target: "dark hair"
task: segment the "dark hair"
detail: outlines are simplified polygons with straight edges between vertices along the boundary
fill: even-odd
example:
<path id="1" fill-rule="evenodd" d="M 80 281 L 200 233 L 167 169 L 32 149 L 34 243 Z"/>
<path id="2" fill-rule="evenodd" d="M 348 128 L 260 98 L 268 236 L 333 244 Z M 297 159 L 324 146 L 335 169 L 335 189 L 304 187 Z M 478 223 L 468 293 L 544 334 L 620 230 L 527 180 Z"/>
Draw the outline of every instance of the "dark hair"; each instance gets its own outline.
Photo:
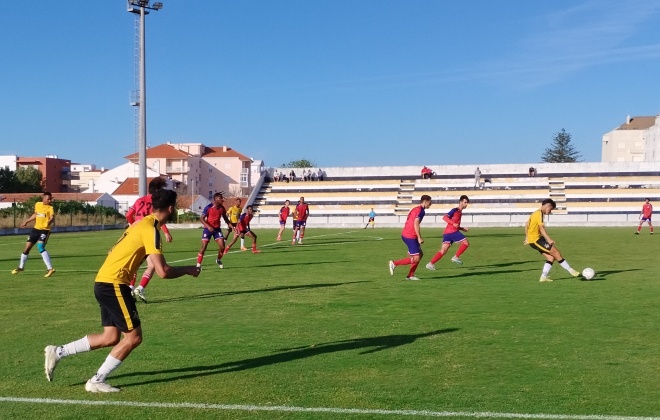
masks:
<path id="1" fill-rule="evenodd" d="M 424 194 L 426 195 L 422 195 L 420 201 L 421 202 L 427 201 L 431 201 L 432 200 L 431 196 Z"/>
<path id="2" fill-rule="evenodd" d="M 214 201 L 215 199 L 216 198 L 218 197 L 223 198 L 223 193 L 219 192 L 216 192 L 213 196 Z"/>
<path id="3" fill-rule="evenodd" d="M 551 204 L 553 209 L 556 209 L 556 204 L 554 200 L 548 198 L 542 201 L 542 206 L 547 204 Z"/>
<path id="4" fill-rule="evenodd" d="M 156 191 L 163 188 L 167 185 L 167 181 L 161 177 L 157 177 L 153 179 L 149 182 L 148 188 L 149 194 L 153 194 Z"/>
<path id="5" fill-rule="evenodd" d="M 175 206 L 177 199 L 177 194 L 175 191 L 164 189 L 160 189 L 155 191 L 152 195 L 152 205 L 155 210 L 164 210 L 171 206 Z"/>
<path id="6" fill-rule="evenodd" d="M 467 195 L 461 195 L 459 201 L 467 200 L 468 204 L 470 201 Z"/>
<path id="7" fill-rule="evenodd" d="M 52 193 L 47 191 L 46 191 L 41 195 L 46 196 L 48 196 L 52 198 Z"/>
<path id="8" fill-rule="evenodd" d="M 245 209 L 253 209 L 253 205 L 249 205 L 245 207 L 247 208 Z"/>

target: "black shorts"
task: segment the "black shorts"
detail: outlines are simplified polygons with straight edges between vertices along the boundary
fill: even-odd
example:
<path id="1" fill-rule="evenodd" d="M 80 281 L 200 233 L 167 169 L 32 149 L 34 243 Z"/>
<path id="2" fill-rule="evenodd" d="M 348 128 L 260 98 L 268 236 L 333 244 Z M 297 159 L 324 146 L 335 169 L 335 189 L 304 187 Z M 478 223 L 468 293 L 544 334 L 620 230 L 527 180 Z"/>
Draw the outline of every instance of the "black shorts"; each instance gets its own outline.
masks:
<path id="1" fill-rule="evenodd" d="M 123 333 L 129 332 L 135 329 L 141 325 L 135 302 L 132 296 L 130 287 L 126 284 L 119 284 L 95 282 L 94 290 L 95 296 L 100 306 L 102 326 L 111 326 L 116 327 Z"/>
<path id="2" fill-rule="evenodd" d="M 371 222 L 375 221 L 375 218 L 371 217 L 369 218 L 369 222 Z"/>
<path id="3" fill-rule="evenodd" d="M 43 230 L 35 229 L 33 228 L 28 237 L 27 243 L 28 242 L 33 244 L 39 241 L 44 242 L 42 243 L 46 244 L 50 234 L 50 230 Z"/>
<path id="4" fill-rule="evenodd" d="M 552 248 L 553 245 L 548 243 L 544 237 L 540 237 L 536 242 L 528 244 L 532 247 L 532 248 L 543 254 L 545 254 L 549 253 Z"/>

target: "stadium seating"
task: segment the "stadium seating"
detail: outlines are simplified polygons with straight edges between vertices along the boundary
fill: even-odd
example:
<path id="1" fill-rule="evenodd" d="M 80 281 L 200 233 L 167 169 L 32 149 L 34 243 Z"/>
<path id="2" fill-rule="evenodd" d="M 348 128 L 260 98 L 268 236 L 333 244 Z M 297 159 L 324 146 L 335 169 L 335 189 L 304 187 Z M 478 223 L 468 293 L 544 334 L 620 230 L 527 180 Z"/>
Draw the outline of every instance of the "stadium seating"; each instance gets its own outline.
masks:
<path id="1" fill-rule="evenodd" d="M 590 220 L 615 220 L 623 224 L 636 220 L 645 197 L 651 198 L 652 202 L 660 200 L 660 171 L 617 171 L 589 170 L 566 172 L 545 170 L 542 175 L 531 177 L 523 171 L 482 174 L 479 187 L 475 186 L 474 175 L 466 170 L 455 175 L 442 174 L 428 180 L 403 172 L 398 176 L 390 172 L 386 175 L 334 176 L 331 170 L 326 170 L 328 176 L 325 181 L 265 182 L 253 202 L 258 218 L 275 219 L 285 199 L 289 199 L 293 207 L 300 196 L 304 196 L 311 209 L 310 216 L 330 225 L 360 225 L 365 223 L 372 208 L 376 212 L 379 225 L 399 226 L 422 195 L 427 194 L 433 198 L 433 205 L 427 212 L 426 222 L 442 224 L 442 215 L 457 204 L 460 195 L 465 194 L 470 197 L 470 205 L 464 216 L 464 221 L 497 225 L 515 225 L 523 223 L 531 212 L 537 209 L 544 198 L 553 198 L 558 206 L 552 217 L 556 220 L 579 223 Z"/>

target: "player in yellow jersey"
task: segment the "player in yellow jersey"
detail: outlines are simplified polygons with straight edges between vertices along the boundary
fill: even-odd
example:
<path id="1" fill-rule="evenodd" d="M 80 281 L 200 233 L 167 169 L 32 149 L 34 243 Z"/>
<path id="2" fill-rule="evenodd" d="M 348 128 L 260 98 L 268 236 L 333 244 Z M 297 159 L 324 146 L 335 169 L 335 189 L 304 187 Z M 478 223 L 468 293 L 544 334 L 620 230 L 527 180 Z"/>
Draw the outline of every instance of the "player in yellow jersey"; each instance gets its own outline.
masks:
<path id="1" fill-rule="evenodd" d="M 227 234 L 226 236 L 228 241 L 231 232 L 234 231 L 234 238 L 240 236 L 237 227 L 240 216 L 242 212 L 241 203 L 241 199 L 236 197 L 235 205 L 230 207 L 227 211 L 227 215 L 229 220 L 233 225 L 233 227 L 228 228 Z M 241 250 L 244 251 L 248 249 L 244 245 L 244 239 L 245 238 L 241 237 Z"/>
<path id="2" fill-rule="evenodd" d="M 30 222 L 35 221 L 34 226 L 28 237 L 24 250 L 21 255 L 19 265 L 16 269 L 12 270 L 12 274 L 17 274 L 23 271 L 30 252 L 33 247 L 36 243 L 47 269 L 45 277 L 50 277 L 56 272 L 52 265 L 48 251 L 45 249 L 54 221 L 54 211 L 52 205 L 52 194 L 49 192 L 43 192 L 42 201 L 35 204 L 35 209 L 33 214 L 21 224 L 20 228 L 25 228 Z"/>
<path id="3" fill-rule="evenodd" d="M 111 250 L 97 274 L 94 287 L 95 296 L 100 306 L 103 332 L 99 334 L 90 334 L 78 340 L 59 346 L 48 345 L 45 349 L 45 370 L 47 379 L 52 382 L 55 366 L 64 357 L 104 347 L 114 346 L 107 358 L 93 377 L 86 382 L 85 389 L 89 392 L 119 392 L 118 388 L 113 387 L 105 382 L 108 375 L 117 368 L 142 341 L 142 332 L 140 319 L 129 285 L 132 277 L 146 258 L 150 259 L 159 277 L 173 279 L 185 275 L 198 276 L 201 269 L 194 266 L 173 267 L 168 265 L 162 253 L 160 230 L 160 226 L 168 221 L 169 217 L 174 214 L 177 195 L 175 191 L 160 189 L 152 194 L 153 213 L 130 226 Z"/>
<path id="4" fill-rule="evenodd" d="M 562 256 L 559 250 L 554 246 L 555 242 L 549 236 L 544 226 L 543 215 L 549 215 L 557 207 L 553 199 L 544 199 L 540 209 L 532 213 L 525 226 L 525 239 L 524 244 L 529 245 L 540 253 L 545 257 L 546 261 L 543 267 L 542 273 L 539 282 L 552 282 L 548 275 L 555 260 L 574 277 L 578 277 L 580 273 L 572 268 Z"/>

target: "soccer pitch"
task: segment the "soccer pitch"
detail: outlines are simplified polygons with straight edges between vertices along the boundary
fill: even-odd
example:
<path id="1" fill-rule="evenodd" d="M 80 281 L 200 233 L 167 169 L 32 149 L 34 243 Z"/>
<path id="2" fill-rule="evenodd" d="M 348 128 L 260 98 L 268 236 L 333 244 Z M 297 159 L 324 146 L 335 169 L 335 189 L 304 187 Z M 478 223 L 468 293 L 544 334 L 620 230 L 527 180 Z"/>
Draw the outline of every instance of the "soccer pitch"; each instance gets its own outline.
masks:
<path id="1" fill-rule="evenodd" d="M 407 255 L 398 229 L 307 229 L 304 245 L 291 246 L 290 241 L 275 242 L 276 230 L 257 230 L 261 254 L 237 251 L 238 245 L 223 260 L 223 271 L 214 264 L 217 247 L 209 243 L 201 276 L 166 280 L 155 277 L 147 289 L 149 304 L 137 303 L 144 330 L 144 341 L 107 381 L 123 391 L 106 395 L 86 393 L 83 386 L 109 354 L 106 348 L 63 359 L 56 369 L 54 382 L 47 382 L 43 370 L 43 347 L 63 344 L 101 330 L 98 306 L 92 291 L 95 274 L 121 231 L 52 234 L 48 246 L 57 274 L 44 279 L 45 267 L 35 247 L 23 273 L 13 276 L 26 236 L 0 237 L 0 278 L 3 282 L 2 331 L 0 350 L 0 418 L 88 419 L 93 418 L 326 419 L 473 418 L 477 417 L 616 420 L 660 417 L 660 336 L 658 325 L 660 246 L 646 226 L 638 237 L 634 228 L 547 228 L 574 269 L 595 268 L 594 281 L 577 281 L 555 263 L 551 273 L 553 283 L 538 283 L 543 258 L 524 243 L 523 228 L 472 228 L 468 234 L 471 246 L 462 256 L 463 266 L 451 264 L 455 244 L 433 273 L 423 267 L 440 247 L 442 230 L 422 227 L 425 255 L 416 273 L 421 281 L 404 281 L 408 267 L 401 267 L 390 277 L 387 261 Z M 202 230 L 173 230 L 174 242 L 164 244 L 166 260 L 173 265 L 194 265 Z"/>

